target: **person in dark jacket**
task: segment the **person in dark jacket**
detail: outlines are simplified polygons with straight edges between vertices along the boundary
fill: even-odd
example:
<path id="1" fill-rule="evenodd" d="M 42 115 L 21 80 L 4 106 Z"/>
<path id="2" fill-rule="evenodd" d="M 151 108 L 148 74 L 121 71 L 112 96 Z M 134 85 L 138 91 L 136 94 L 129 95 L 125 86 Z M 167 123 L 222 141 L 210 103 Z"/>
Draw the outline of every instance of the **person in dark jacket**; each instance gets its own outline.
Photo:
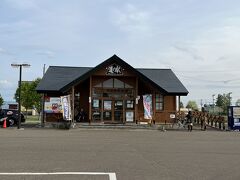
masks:
<path id="1" fill-rule="evenodd" d="M 0 106 L 0 119 L 4 118 L 4 112 Z"/>
<path id="2" fill-rule="evenodd" d="M 86 120 L 86 114 L 84 110 L 83 109 L 82 107 L 80 111 L 77 115 L 77 117 L 76 121 L 79 122 L 85 122 Z"/>
<path id="3" fill-rule="evenodd" d="M 186 117 L 187 119 L 188 131 L 192 131 L 193 127 L 193 123 L 192 120 L 193 116 L 192 118 L 192 113 L 193 112 L 189 111 Z"/>

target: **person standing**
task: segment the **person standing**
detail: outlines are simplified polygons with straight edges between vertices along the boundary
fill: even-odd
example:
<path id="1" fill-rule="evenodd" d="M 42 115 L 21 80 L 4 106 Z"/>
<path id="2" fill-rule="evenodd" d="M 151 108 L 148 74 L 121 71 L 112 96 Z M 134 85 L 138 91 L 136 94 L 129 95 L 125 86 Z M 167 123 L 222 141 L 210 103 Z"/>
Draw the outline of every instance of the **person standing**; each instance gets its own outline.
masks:
<path id="1" fill-rule="evenodd" d="M 83 109 L 82 107 L 81 109 L 77 116 L 77 122 L 85 122 L 86 120 L 86 114 L 84 110 Z"/>
<path id="2" fill-rule="evenodd" d="M 0 106 L 0 119 L 4 118 L 4 112 Z"/>
<path id="3" fill-rule="evenodd" d="M 192 116 L 192 112 L 190 111 L 189 111 L 186 117 L 187 119 L 188 131 L 190 131 L 191 132 L 193 128 Z"/>

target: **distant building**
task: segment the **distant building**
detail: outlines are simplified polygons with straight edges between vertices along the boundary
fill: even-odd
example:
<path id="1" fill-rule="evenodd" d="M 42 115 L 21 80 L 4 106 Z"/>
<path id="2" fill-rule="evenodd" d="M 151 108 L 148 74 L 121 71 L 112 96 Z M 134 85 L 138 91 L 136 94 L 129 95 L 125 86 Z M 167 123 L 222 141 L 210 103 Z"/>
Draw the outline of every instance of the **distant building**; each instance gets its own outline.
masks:
<path id="1" fill-rule="evenodd" d="M 4 102 L 4 104 L 2 106 L 3 109 L 18 109 L 18 104 L 19 103 L 10 101 L 8 102 Z"/>

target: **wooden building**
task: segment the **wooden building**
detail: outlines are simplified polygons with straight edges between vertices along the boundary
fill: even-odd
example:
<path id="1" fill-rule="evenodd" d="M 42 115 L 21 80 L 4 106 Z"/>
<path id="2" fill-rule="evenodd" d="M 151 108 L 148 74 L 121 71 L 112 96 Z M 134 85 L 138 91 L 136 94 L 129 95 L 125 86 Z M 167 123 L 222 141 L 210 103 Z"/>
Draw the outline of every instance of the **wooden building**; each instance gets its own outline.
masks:
<path id="1" fill-rule="evenodd" d="M 172 71 L 171 69 L 158 69 L 134 68 L 114 54 L 113 56 L 93 68 L 89 67 L 72 67 L 50 66 L 36 89 L 38 93 L 43 93 L 47 97 L 59 97 L 65 95 L 71 95 L 72 99 L 72 111 L 73 117 L 82 108 L 84 109 L 87 115 L 87 121 L 90 122 L 115 123 L 134 123 L 142 121 L 148 121 L 149 119 L 144 118 L 144 111 L 143 96 L 148 95 L 151 99 L 151 118 L 153 122 L 160 123 L 169 122 L 171 114 L 175 114 L 180 100 L 180 96 L 185 96 L 189 93 L 187 90 Z M 62 117 L 60 112 L 52 113 L 46 113 L 46 121 L 58 121 Z"/>

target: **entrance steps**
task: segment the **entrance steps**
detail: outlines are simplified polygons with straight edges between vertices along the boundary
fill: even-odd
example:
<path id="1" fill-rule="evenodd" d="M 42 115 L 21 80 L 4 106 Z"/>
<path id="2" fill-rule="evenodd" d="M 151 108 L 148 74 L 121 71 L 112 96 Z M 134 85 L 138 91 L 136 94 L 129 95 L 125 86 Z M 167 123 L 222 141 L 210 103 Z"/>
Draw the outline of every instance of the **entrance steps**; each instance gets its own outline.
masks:
<path id="1" fill-rule="evenodd" d="M 79 128 L 87 128 L 91 129 L 95 128 L 110 129 L 150 129 L 154 130 L 158 129 L 158 126 L 154 125 L 142 124 L 128 123 L 124 124 L 116 123 L 118 124 L 114 123 L 115 124 L 110 123 L 104 124 L 106 123 L 90 123 L 92 124 L 86 123 L 80 123 L 76 124 L 76 127 Z"/>

